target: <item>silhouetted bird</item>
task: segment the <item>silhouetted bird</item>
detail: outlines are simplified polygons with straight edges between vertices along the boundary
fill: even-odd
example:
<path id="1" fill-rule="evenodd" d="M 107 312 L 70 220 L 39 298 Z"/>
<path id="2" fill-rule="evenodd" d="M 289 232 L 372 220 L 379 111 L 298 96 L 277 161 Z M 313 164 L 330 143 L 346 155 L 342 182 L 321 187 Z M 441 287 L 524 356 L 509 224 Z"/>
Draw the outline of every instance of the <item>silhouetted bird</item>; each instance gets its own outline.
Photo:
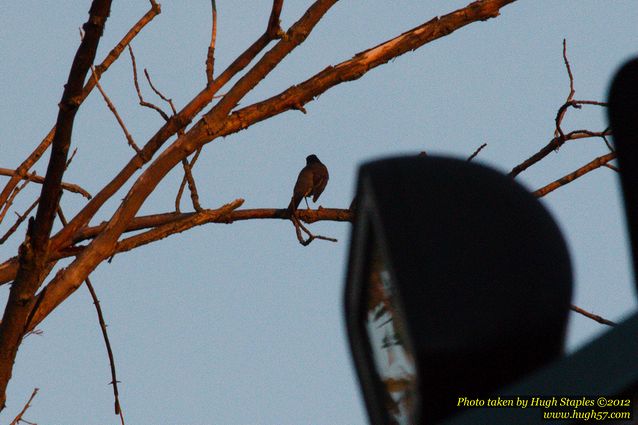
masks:
<path id="1" fill-rule="evenodd" d="M 292 214 L 298 207 L 302 199 L 312 196 L 314 202 L 316 202 L 326 186 L 329 178 L 329 174 L 325 165 L 318 159 L 316 155 L 312 154 L 306 158 L 306 166 L 300 171 L 293 191 L 293 195 L 287 211 Z"/>

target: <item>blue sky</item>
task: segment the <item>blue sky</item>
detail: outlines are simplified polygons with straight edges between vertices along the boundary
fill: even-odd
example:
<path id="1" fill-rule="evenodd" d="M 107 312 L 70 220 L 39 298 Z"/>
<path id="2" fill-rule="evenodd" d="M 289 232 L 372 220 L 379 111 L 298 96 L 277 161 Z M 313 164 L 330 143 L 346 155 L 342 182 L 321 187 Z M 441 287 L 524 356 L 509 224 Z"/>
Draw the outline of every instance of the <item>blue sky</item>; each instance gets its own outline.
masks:
<path id="1" fill-rule="evenodd" d="M 312 231 L 339 239 L 337 244 L 317 240 L 307 247 L 300 246 L 288 221 L 257 220 L 226 225 L 208 225 L 116 257 L 111 264 L 102 264 L 92 275 L 108 325 L 117 364 L 122 404 L 128 424 L 364 424 L 366 418 L 348 351 L 342 314 L 342 297 L 350 224 L 326 222 L 311 224 Z M 215 208 L 236 198 L 245 198 L 244 208 L 286 207 L 296 177 L 308 154 L 315 153 L 330 169 L 330 181 L 318 204 L 328 207 L 348 207 L 352 198 L 358 164 L 387 155 L 421 152 L 466 157 L 484 142 L 488 144 L 476 160 L 506 172 L 546 144 L 552 138 L 556 111 L 568 95 L 568 81 L 562 58 L 562 39 L 566 38 L 578 99 L 604 100 L 611 76 L 623 61 L 636 54 L 638 8 L 632 0 L 519 1 L 504 8 L 497 19 L 476 23 L 368 73 L 362 79 L 335 87 L 306 106 L 307 114 L 288 112 L 207 146 L 194 170 L 203 207 Z M 51 128 L 90 2 L 70 0 L 63 5 L 37 1 L 7 2 L 0 17 L 0 167 L 16 167 Z M 89 293 L 82 287 L 41 325 L 42 335 L 28 337 L 19 352 L 1 422 L 8 423 L 22 407 L 35 386 L 41 389 L 25 418 L 40 424 L 115 424 L 107 358 Z M 636 309 L 618 178 L 613 171 L 603 167 L 542 199 L 567 237 L 575 272 L 574 304 L 613 320 L 620 320 Z M 340 2 L 329 12 L 304 43 L 241 102 L 243 106 L 262 99 L 423 22 L 466 5 L 466 1 L 428 2 L 398 0 L 389 2 Z M 161 13 L 133 42 L 139 69 L 148 68 L 155 84 L 180 108 L 205 85 L 204 64 L 210 29 L 210 1 L 166 2 Z M 78 152 L 64 179 L 96 193 L 132 155 L 114 118 L 96 90 L 78 112 L 72 141 Z M 271 1 L 219 1 L 216 68 L 219 72 L 264 31 Z M 160 116 L 137 105 L 128 55 L 124 54 L 101 81 L 139 145 L 144 143 L 162 123 Z M 527 188 L 536 189 L 608 152 L 600 139 L 572 141 L 518 178 Z M 115 2 L 97 56 L 100 60 L 148 8 L 146 1 Z M 171 211 L 181 175 L 177 170 L 167 177 L 141 209 L 141 214 Z M 567 129 L 602 130 L 606 125 L 605 111 L 595 107 L 569 111 L 563 126 Z M 571 313 L 567 347 L 572 351 L 607 329 L 592 321 Z M 300 1 L 284 3 L 281 26 L 288 28 L 312 2 Z M 68 217 L 80 208 L 83 198 L 65 193 L 62 204 Z M 32 183 L 15 203 L 16 212 L 25 209 L 39 189 Z M 20 235 L 0 247 L 3 260 L 15 254 Z M 120 192 L 95 221 L 107 219 L 126 192 Z M 0 299 L 6 300 L 8 287 L 0 287 Z M 145 97 L 159 103 L 145 85 Z M 34 168 L 43 175 L 44 161 Z M 13 223 L 8 216 L 0 231 Z"/>

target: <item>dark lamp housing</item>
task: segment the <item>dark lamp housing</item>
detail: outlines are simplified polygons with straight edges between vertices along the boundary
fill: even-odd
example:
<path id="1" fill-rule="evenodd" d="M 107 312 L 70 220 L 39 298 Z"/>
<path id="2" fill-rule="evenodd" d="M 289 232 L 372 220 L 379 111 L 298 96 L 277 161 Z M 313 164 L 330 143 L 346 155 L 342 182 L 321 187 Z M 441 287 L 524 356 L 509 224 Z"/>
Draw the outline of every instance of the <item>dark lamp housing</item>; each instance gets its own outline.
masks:
<path id="1" fill-rule="evenodd" d="M 372 424 L 435 423 L 455 412 L 458 397 L 484 397 L 561 355 L 572 287 L 570 263 L 565 243 L 555 223 L 540 202 L 512 179 L 486 167 L 454 159 L 431 157 L 402 157 L 367 163 L 360 168 L 357 191 L 358 207 L 352 236 L 345 304 L 349 339 Z"/>

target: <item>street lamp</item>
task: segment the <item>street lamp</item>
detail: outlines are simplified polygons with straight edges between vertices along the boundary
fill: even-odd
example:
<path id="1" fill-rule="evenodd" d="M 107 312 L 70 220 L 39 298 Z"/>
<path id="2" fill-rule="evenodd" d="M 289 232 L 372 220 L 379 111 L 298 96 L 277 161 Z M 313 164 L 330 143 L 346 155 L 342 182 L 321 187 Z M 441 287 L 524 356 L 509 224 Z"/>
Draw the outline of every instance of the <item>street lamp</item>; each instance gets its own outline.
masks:
<path id="1" fill-rule="evenodd" d="M 434 157 L 403 157 L 370 162 L 360 167 L 357 193 L 358 205 L 352 236 L 345 303 L 349 337 L 371 424 L 408 424 L 435 423 L 456 411 L 459 396 L 471 400 L 485 396 L 561 355 L 571 294 L 571 269 L 565 242 L 553 219 L 537 199 L 512 179 L 484 166 L 448 158 Z"/>

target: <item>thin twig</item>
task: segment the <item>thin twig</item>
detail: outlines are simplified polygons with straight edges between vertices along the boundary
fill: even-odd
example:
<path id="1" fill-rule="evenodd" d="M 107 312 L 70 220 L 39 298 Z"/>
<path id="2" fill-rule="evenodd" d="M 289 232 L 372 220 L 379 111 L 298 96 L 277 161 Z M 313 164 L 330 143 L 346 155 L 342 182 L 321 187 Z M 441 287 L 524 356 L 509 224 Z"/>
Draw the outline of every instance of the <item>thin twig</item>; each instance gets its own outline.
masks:
<path id="1" fill-rule="evenodd" d="M 0 239 L 0 245 L 4 243 L 18 228 L 23 221 L 28 217 L 30 213 L 39 203 L 41 197 L 38 197 L 25 212 L 21 215 L 17 213 L 18 218 L 16 222 Z M 77 148 L 75 148 L 67 160 L 65 166 L 65 171 L 67 170 L 74 158 L 77 152 Z M 28 181 L 33 181 L 28 178 L 25 182 L 25 186 Z M 36 174 L 34 173 L 36 172 L 32 173 L 32 177 Z M 90 193 L 89 198 L 90 200 Z"/>
<path id="2" fill-rule="evenodd" d="M 189 189 L 191 194 L 191 198 L 194 207 L 196 211 L 200 211 L 197 208 L 199 207 L 201 211 L 201 206 L 199 206 L 199 199 L 196 188 L 194 180 L 192 176 L 192 168 L 197 160 L 203 148 L 199 147 L 193 156 L 190 162 L 188 162 L 188 168 L 183 160 L 182 162 L 185 174 L 179 187 L 175 202 L 175 208 L 177 212 L 180 212 L 180 208 L 181 198 L 183 194 L 184 189 L 187 183 L 189 184 Z M 191 179 L 193 183 L 192 188 L 190 181 Z M 189 181 L 189 174 L 191 176 Z"/>
<path id="3" fill-rule="evenodd" d="M 566 68 L 568 74 L 569 82 L 569 86 L 570 90 L 565 103 L 571 102 L 575 93 L 574 84 L 574 80 L 570 65 L 567 56 L 566 43 L 566 39 L 563 39 L 563 58 Z M 562 130 L 560 126 L 564 117 L 566 110 L 561 108 L 555 120 L 556 124 L 556 128 L 554 134 L 555 137 L 559 137 L 564 139 L 564 135 Z"/>
<path id="4" fill-rule="evenodd" d="M 605 166 L 616 172 L 620 172 L 619 168 L 611 164 L 607 163 L 603 165 Z"/>
<path id="5" fill-rule="evenodd" d="M 511 177 L 515 177 L 523 171 L 535 164 L 552 152 L 558 150 L 566 141 L 579 138 L 592 137 L 602 137 L 610 150 L 613 151 L 605 137 L 611 133 L 609 127 L 602 132 L 593 132 L 586 130 L 579 130 L 571 132 L 566 135 L 562 129 L 561 125 L 568 108 L 572 107 L 579 109 L 584 105 L 608 106 L 605 102 L 582 100 L 574 100 L 575 91 L 574 84 L 574 79 L 570 64 L 567 55 L 566 40 L 563 38 L 563 59 L 569 79 L 569 93 L 564 104 L 558 110 L 555 119 L 555 125 L 554 138 L 544 147 L 538 152 L 529 158 L 513 168 L 509 175 Z"/>
<path id="6" fill-rule="evenodd" d="M 21 422 L 25 422 L 25 423 L 29 424 L 31 423 L 23 419 L 22 418 L 24 414 L 25 414 L 34 398 L 37 394 L 39 390 L 39 388 L 34 388 L 34 389 L 29 399 L 25 405 L 22 410 L 13 420 L 10 425 L 17 425 Z"/>
<path id="7" fill-rule="evenodd" d="M 555 123 L 556 127 L 555 133 L 559 139 L 558 146 L 559 147 L 565 142 L 566 138 L 560 125 L 567 109 L 570 107 L 574 107 L 576 109 L 581 109 L 582 105 L 588 105 L 607 106 L 606 102 L 593 101 L 585 100 L 567 100 L 558 110 L 557 115 L 555 119 Z"/>
<path id="8" fill-rule="evenodd" d="M 618 325 L 614 322 L 606 319 L 598 315 L 589 312 L 577 306 L 571 304 L 570 308 L 571 310 L 576 312 L 597 322 L 605 325 L 612 326 L 612 327 Z"/>
<path id="9" fill-rule="evenodd" d="M 214 75 L 214 63 L 215 59 L 214 57 L 216 41 L 217 25 L 217 13 L 216 0 L 211 0 L 212 12 L 212 18 L 211 39 L 207 54 L 206 65 L 207 86 L 210 87 L 214 80 L 213 73 Z"/>
<path id="10" fill-rule="evenodd" d="M 100 305 L 100 303 L 89 277 L 86 277 L 85 283 L 91 295 L 97 313 L 100 326 L 107 351 L 111 372 L 111 374 L 114 397 L 114 408 L 115 414 L 120 416 L 121 424 L 125 425 L 124 418 L 119 399 L 118 384 L 120 381 L 117 380 L 116 373 L 114 356 L 107 333 L 107 328 Z"/>
<path id="11" fill-rule="evenodd" d="M 324 236 L 320 235 L 315 235 L 308 230 L 301 222 L 297 217 L 295 212 L 290 217 L 295 229 L 298 240 L 302 246 L 308 246 L 314 239 L 318 239 L 325 240 L 337 243 L 339 241 L 337 239 Z M 304 239 L 301 233 L 301 229 L 308 235 L 308 239 Z"/>
<path id="12" fill-rule="evenodd" d="M 16 186 L 13 190 L 10 195 L 7 199 L 4 205 L 2 212 L 0 212 L 0 222 L 2 222 L 6 214 L 13 203 L 15 198 L 21 190 L 29 184 L 30 180 L 27 178 L 22 185 Z M 31 174 L 35 176 L 35 171 Z"/>
<path id="13" fill-rule="evenodd" d="M 148 71 L 145 67 L 144 72 L 145 76 L 149 85 L 154 92 L 163 100 L 168 103 L 171 108 L 173 115 L 177 114 L 176 108 L 175 108 L 171 98 L 168 98 L 159 91 L 153 84 Z M 179 130 L 177 132 L 182 131 L 183 133 L 183 129 Z"/>
<path id="14" fill-rule="evenodd" d="M 129 145 L 135 150 L 138 155 L 141 154 L 141 151 L 128 131 L 124 123 L 116 109 L 114 105 L 106 94 L 101 85 L 97 80 L 97 76 L 95 76 L 95 67 L 91 65 L 91 69 L 96 79 L 96 85 L 98 89 L 102 95 L 110 110 L 111 110 L 123 131 L 127 140 Z"/>
<path id="15" fill-rule="evenodd" d="M 184 171 L 184 176 L 177 195 L 175 203 L 176 207 L 176 211 L 180 211 L 179 206 L 182 194 L 184 189 L 184 185 L 187 183 L 190 191 L 192 204 L 195 211 L 201 211 L 202 209 L 199 200 L 199 198 L 195 180 L 192 174 L 192 168 L 197 159 L 201 151 L 200 147 L 192 160 L 189 164 L 187 157 L 181 160 Z M 162 94 L 153 84 L 148 71 L 144 68 L 144 73 L 150 87 L 161 99 L 168 103 L 172 111 L 174 117 L 177 113 L 176 109 L 171 99 Z M 180 137 L 184 134 L 184 129 L 177 130 Z M 163 115 L 168 122 L 169 117 L 164 114 Z"/>
<path id="16" fill-rule="evenodd" d="M 474 153 L 467 159 L 467 162 L 471 162 L 478 154 L 481 150 L 487 146 L 487 143 L 483 143 L 480 147 L 478 147 Z"/>
<path id="17" fill-rule="evenodd" d="M 563 57 L 570 83 L 570 92 L 567 99 L 569 100 L 573 99 L 573 97 L 575 93 L 574 84 L 574 80 L 569 61 L 568 60 L 567 56 L 566 43 L 566 39 L 563 39 Z"/>
<path id="18" fill-rule="evenodd" d="M 560 145 L 560 137 L 555 137 L 550 140 L 548 144 L 542 148 L 536 153 L 524 161 L 513 168 L 508 175 L 513 178 L 533 165 L 539 162 L 548 155 L 555 151 Z M 593 137 L 600 137 L 604 139 L 611 134 L 611 130 L 609 128 L 601 132 L 595 132 L 584 130 L 579 130 L 571 132 L 565 135 L 563 143 L 570 140 L 574 140 Z"/>
<path id="19" fill-rule="evenodd" d="M 9 176 L 18 176 L 23 180 L 28 180 L 35 183 L 42 184 L 44 181 L 44 177 L 36 175 L 35 173 L 29 174 L 23 176 L 19 176 L 18 172 L 15 170 L 4 168 L 0 168 L 0 175 Z M 92 197 L 90 193 L 78 185 L 69 183 L 61 182 L 62 189 L 70 192 L 77 193 L 90 200 Z"/>
<path id="20" fill-rule="evenodd" d="M 117 380 L 116 373 L 115 362 L 113 353 L 107 331 L 107 326 L 105 322 L 99 300 L 89 277 L 86 277 L 85 283 L 91 295 L 97 314 L 104 341 L 106 347 L 109 360 L 114 396 L 114 406 L 115 414 L 120 416 L 121 424 L 124 425 L 124 419 L 123 414 L 119 400 L 118 383 L 120 382 Z M 57 212 L 60 220 L 65 227 L 68 223 L 61 208 L 59 207 Z"/>
<path id="21" fill-rule="evenodd" d="M 585 165 L 557 180 L 533 192 L 533 195 L 537 197 L 542 197 L 564 185 L 569 183 L 587 173 L 604 165 L 617 157 L 617 153 L 613 152 L 597 158 Z"/>
<path id="22" fill-rule="evenodd" d="M 141 93 L 141 90 L 138 81 L 136 61 L 131 45 L 129 44 L 128 48 L 132 64 L 133 70 L 134 84 L 138 97 L 140 105 L 146 107 L 150 108 L 158 112 L 162 117 L 166 121 L 170 120 L 169 119 L 168 115 L 160 108 L 154 104 L 149 102 L 145 101 Z"/>
<path id="23" fill-rule="evenodd" d="M 610 152 L 614 152 L 615 150 L 612 146 L 607 138 L 607 134 L 606 134 L 601 135 L 601 136 Z M 611 132 L 610 128 L 608 127 L 604 132 L 604 133 Z"/>
<path id="24" fill-rule="evenodd" d="M 16 222 L 11 227 L 0 239 L 0 245 L 2 245 L 11 235 L 15 233 L 15 232 L 19 227 L 22 222 L 26 219 L 31 212 L 38 204 L 40 198 L 38 197 L 28 208 L 22 215 L 18 214 L 18 218 Z"/>
<path id="25" fill-rule="evenodd" d="M 191 193 L 191 200 L 193 204 L 193 208 L 197 211 L 203 210 L 200 204 L 196 185 L 195 180 L 192 174 L 192 169 L 190 164 L 187 158 L 183 158 L 181 162 L 184 170 L 184 179 L 187 181 L 190 193 Z"/>

